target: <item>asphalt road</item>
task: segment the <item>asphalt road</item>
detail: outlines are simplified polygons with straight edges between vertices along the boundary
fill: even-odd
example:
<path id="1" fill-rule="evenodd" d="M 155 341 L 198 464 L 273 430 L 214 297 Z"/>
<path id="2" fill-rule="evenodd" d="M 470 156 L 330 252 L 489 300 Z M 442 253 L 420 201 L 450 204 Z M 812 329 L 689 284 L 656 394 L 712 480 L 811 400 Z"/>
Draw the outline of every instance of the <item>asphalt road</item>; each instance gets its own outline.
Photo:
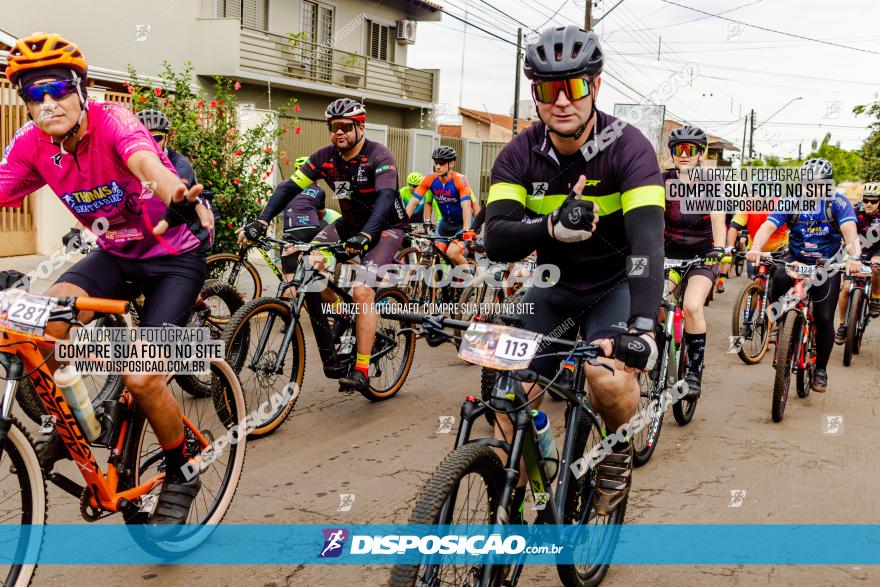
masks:
<path id="1" fill-rule="evenodd" d="M 875 402 L 880 398 L 877 326 L 869 327 L 862 352 L 849 369 L 842 366 L 839 346 L 831 359 L 829 392 L 801 400 L 792 392 L 783 423 L 773 423 L 770 418 L 771 369 L 768 356 L 762 365 L 747 366 L 727 352 L 731 305 L 745 278 L 738 278 L 706 309 L 710 327 L 703 395 L 693 422 L 682 429 L 668 413 L 658 448 L 650 464 L 636 471 L 626 519 L 628 523 L 740 524 L 745 523 L 876 523 L 880 500 L 875 446 L 880 439 Z M 433 349 L 419 341 L 412 370 L 403 391 L 389 401 L 373 404 L 358 396 L 341 395 L 320 370 L 315 346 L 310 343 L 304 386 L 293 415 L 274 435 L 249 444 L 244 476 L 225 521 L 232 523 L 405 523 L 416 496 L 453 443 L 453 434 L 437 433 L 441 417 L 456 416 L 464 396 L 478 393 L 479 368 L 458 361 L 451 344 Z M 382 585 L 388 580 L 388 567 L 266 566 L 159 566 L 71 567 L 43 566 L 38 571 L 34 585 L 106 585 L 257 586 Z M 615 566 L 606 577 L 606 585 L 848 584 L 857 581 L 880 583 L 880 570 L 871 567 L 829 566 Z M 81 523 L 75 502 L 50 486 L 50 522 Z M 554 567 L 528 567 L 520 584 L 537 585 L 559 584 Z M 563 420 L 561 403 L 547 401 L 544 405 L 557 432 Z M 339 512 L 340 494 L 354 494 L 351 511 Z M 828 416 L 843 417 L 836 434 L 828 434 Z"/>

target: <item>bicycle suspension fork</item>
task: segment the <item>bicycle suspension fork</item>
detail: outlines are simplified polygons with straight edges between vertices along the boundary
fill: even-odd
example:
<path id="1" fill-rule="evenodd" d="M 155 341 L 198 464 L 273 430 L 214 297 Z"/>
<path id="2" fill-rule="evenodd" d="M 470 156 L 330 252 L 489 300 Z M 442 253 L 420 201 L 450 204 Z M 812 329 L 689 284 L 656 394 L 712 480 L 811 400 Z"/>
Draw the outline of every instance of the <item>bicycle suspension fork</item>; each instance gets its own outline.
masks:
<path id="1" fill-rule="evenodd" d="M 12 422 L 10 415 L 16 391 L 20 378 L 24 372 L 22 362 L 17 356 L 4 353 L 0 353 L 0 363 L 5 367 L 6 373 L 6 384 L 2 401 L 2 407 L 0 413 L 0 456 L 2 456 L 6 438 Z"/>

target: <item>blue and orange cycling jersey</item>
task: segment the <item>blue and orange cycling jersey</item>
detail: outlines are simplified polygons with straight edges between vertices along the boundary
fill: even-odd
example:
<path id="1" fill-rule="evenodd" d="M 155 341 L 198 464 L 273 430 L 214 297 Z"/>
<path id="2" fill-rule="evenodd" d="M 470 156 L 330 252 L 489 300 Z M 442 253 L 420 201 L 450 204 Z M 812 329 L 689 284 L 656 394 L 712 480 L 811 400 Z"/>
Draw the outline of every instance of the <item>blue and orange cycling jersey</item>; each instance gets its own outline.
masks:
<path id="1" fill-rule="evenodd" d="M 459 225 L 463 225 L 463 216 L 462 205 L 465 201 L 470 205 L 472 193 L 467 177 L 454 171 L 450 171 L 448 180 L 445 184 L 436 173 L 426 175 L 421 183 L 412 194 L 420 202 L 428 190 L 432 193 L 433 199 L 441 213 L 443 220 L 449 223 Z"/>

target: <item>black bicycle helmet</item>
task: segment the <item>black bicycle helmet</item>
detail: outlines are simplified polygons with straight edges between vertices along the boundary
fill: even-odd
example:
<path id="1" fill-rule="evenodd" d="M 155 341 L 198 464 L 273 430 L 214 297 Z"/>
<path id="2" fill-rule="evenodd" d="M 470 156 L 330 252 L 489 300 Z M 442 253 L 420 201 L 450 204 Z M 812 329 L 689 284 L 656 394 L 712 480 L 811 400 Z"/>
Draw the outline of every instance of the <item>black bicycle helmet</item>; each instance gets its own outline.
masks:
<path id="1" fill-rule="evenodd" d="M 604 56 L 596 33 L 584 30 L 575 25 L 564 27 L 547 28 L 542 32 L 537 42 L 526 47 L 524 62 L 524 75 L 531 80 L 554 80 L 581 77 L 593 78 L 601 73 L 604 61 Z"/>
<path id="2" fill-rule="evenodd" d="M 136 116 L 149 131 L 154 131 L 167 132 L 170 126 L 170 121 L 160 110 L 148 109 L 136 113 Z"/>
<path id="3" fill-rule="evenodd" d="M 813 180 L 819 180 L 832 179 L 833 175 L 833 165 L 828 161 L 821 158 L 811 158 L 804 162 L 801 169 L 804 171 L 813 170 Z"/>
<path id="4" fill-rule="evenodd" d="M 325 120 L 328 122 L 334 119 L 345 118 L 356 120 L 362 122 L 366 122 L 366 114 L 365 107 L 360 103 L 349 98 L 339 98 L 328 105 L 325 111 Z"/>
<path id="5" fill-rule="evenodd" d="M 457 154 L 454 148 L 447 146 L 441 146 L 434 149 L 432 155 L 432 159 L 436 161 L 444 162 L 448 162 L 453 161 L 457 159 Z"/>
<path id="6" fill-rule="evenodd" d="M 685 125 L 674 130 L 670 133 L 668 143 L 669 148 L 681 143 L 689 143 L 696 144 L 705 149 L 708 144 L 707 135 L 700 129 L 690 125 Z"/>

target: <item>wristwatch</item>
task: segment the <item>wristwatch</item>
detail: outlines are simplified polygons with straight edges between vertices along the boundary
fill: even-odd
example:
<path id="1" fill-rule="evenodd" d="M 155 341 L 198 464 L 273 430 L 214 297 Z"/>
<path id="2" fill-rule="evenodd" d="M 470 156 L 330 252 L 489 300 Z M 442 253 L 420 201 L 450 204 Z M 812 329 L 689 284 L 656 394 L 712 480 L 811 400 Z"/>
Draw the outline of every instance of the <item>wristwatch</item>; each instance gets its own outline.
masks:
<path id="1" fill-rule="evenodd" d="M 629 321 L 628 326 L 629 333 L 638 333 L 653 332 L 655 326 L 655 322 L 653 319 L 642 316 L 637 316 Z"/>

